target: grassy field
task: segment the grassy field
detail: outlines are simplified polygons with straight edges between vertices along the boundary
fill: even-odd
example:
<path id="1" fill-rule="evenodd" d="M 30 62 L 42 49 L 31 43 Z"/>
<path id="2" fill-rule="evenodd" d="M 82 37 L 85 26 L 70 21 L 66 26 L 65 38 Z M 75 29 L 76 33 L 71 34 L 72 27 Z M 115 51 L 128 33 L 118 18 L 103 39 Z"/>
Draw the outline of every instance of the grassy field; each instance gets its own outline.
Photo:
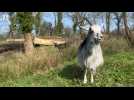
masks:
<path id="1" fill-rule="evenodd" d="M 76 59 L 70 62 L 66 62 L 63 64 L 65 65 L 58 68 L 54 69 L 51 70 L 46 73 L 38 74 L 32 74 L 26 75 L 22 77 L 22 76 L 18 78 L 12 79 L 10 78 L 5 80 L 0 80 L 0 86 L 16 86 L 21 87 L 26 86 L 24 87 L 30 86 L 34 87 L 38 86 L 45 87 L 77 87 L 88 86 L 86 87 L 95 86 L 99 87 L 124 86 L 134 86 L 134 66 L 133 68 L 134 62 L 134 54 L 133 52 L 125 53 L 127 52 L 123 52 L 121 53 L 113 54 L 105 56 L 105 62 L 104 66 L 100 67 L 96 76 L 95 82 L 94 84 L 90 84 L 90 82 L 87 84 L 86 85 L 82 83 L 81 77 L 79 77 L 80 74 L 77 63 L 76 64 Z"/>
<path id="2" fill-rule="evenodd" d="M 8 54 L 1 54 L 0 57 L 0 86 L 3 87 L 122 87 L 126 86 L 129 87 L 134 86 L 134 52 L 131 50 L 126 52 L 126 48 L 121 46 L 125 46 L 124 43 L 120 43 L 116 44 L 106 41 L 109 45 L 109 47 L 103 47 L 105 64 L 102 66 L 97 70 L 97 74 L 95 77 L 95 82 L 94 84 L 90 84 L 90 76 L 88 75 L 89 79 L 87 84 L 83 84 L 82 81 L 82 73 L 79 68 L 77 62 L 75 55 L 75 48 L 66 49 L 64 52 L 65 53 L 65 57 L 61 57 L 57 49 L 53 49 L 53 47 L 44 47 L 36 48 L 35 51 L 34 55 L 28 57 L 25 55 L 21 53 L 8 52 Z M 112 45 L 109 44 L 112 43 Z M 70 57 L 71 54 L 71 59 Z"/>

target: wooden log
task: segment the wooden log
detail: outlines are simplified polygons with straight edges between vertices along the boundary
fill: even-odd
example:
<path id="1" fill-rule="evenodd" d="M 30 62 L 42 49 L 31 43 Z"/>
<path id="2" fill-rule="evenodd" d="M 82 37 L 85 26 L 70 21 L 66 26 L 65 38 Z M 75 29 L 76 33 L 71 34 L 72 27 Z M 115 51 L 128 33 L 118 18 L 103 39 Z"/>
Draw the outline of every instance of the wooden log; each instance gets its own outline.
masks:
<path id="1" fill-rule="evenodd" d="M 49 39 L 44 39 L 34 38 L 34 44 L 43 45 L 53 45 L 53 41 Z"/>
<path id="2" fill-rule="evenodd" d="M 34 44 L 46 45 L 50 45 L 54 46 L 55 44 L 60 45 L 61 44 L 65 44 L 66 42 L 62 40 L 49 39 L 45 39 L 35 38 L 34 40 Z"/>
<path id="3" fill-rule="evenodd" d="M 65 44 L 66 42 L 66 41 L 59 39 L 43 39 L 35 37 L 33 41 L 35 45 L 41 45 L 54 46 L 55 44 L 60 45 L 61 44 Z M 5 41 L 10 42 L 24 42 L 24 39 L 8 39 Z"/>
<path id="4" fill-rule="evenodd" d="M 24 39 L 8 39 L 5 41 L 10 42 L 24 42 Z"/>

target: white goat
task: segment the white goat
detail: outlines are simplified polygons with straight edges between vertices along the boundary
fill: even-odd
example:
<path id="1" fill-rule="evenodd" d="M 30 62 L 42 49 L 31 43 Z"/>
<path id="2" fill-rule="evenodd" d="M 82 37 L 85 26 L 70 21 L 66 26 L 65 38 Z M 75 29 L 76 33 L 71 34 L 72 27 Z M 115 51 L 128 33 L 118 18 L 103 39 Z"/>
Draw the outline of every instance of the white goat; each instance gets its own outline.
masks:
<path id="1" fill-rule="evenodd" d="M 104 62 L 103 57 L 102 51 L 101 48 L 100 43 L 103 37 L 103 35 L 102 35 L 100 26 L 96 25 L 93 25 L 89 28 L 88 26 L 88 32 L 87 36 L 83 42 L 81 44 L 78 50 L 78 61 L 80 65 L 81 68 L 84 69 L 84 83 L 87 83 L 87 72 L 89 68 L 91 74 L 91 78 L 90 80 L 92 84 L 94 81 L 94 76 L 96 72 L 96 68 L 99 66 L 103 65 Z M 87 26 L 85 27 L 86 29 L 87 31 Z"/>

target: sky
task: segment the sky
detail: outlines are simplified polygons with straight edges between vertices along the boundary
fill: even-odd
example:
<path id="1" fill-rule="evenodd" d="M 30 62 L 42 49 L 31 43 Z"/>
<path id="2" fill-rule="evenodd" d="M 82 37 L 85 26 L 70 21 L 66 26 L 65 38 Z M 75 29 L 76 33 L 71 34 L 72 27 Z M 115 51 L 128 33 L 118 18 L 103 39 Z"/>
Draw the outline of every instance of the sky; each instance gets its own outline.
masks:
<path id="1" fill-rule="evenodd" d="M 8 14 L 5 12 L 0 12 L 0 34 L 1 34 L 5 33 L 9 31 L 9 27 L 10 23 Z M 47 22 L 51 22 L 54 27 L 54 25 L 55 15 L 54 17 L 53 12 L 45 12 L 44 14 L 43 12 L 43 17 L 41 18 Z M 64 15 L 62 22 L 63 22 L 64 27 L 70 27 L 71 28 L 73 24 L 73 23 L 70 17 L 68 17 Z M 115 28 L 115 24 L 112 20 L 111 26 L 111 30 Z M 104 26 L 105 28 L 104 23 L 102 25 L 102 21 L 98 21 L 99 25 Z"/>
<path id="2" fill-rule="evenodd" d="M 9 27 L 10 23 L 8 14 L 4 13 L 0 13 L 0 34 L 4 33 L 9 31 Z"/>
<path id="3" fill-rule="evenodd" d="M 9 31 L 9 27 L 10 23 L 8 14 L 4 12 L 0 12 L 0 34 L 3 34 Z M 47 22 L 51 22 L 54 27 L 54 22 L 55 16 L 54 18 L 53 12 L 45 12 L 43 15 L 43 20 L 45 20 Z M 65 18 L 64 16 L 62 21 L 64 25 L 64 27 L 70 27 L 71 28 L 73 23 L 72 22 L 70 18 L 65 16 Z"/>
<path id="4" fill-rule="evenodd" d="M 55 18 L 53 14 L 53 12 L 45 12 L 43 17 L 43 21 L 44 20 L 48 22 L 51 22 L 54 27 L 54 22 Z M 64 16 L 62 21 L 64 25 L 64 27 L 70 27 L 71 28 L 73 23 L 69 17 L 65 16 Z"/>

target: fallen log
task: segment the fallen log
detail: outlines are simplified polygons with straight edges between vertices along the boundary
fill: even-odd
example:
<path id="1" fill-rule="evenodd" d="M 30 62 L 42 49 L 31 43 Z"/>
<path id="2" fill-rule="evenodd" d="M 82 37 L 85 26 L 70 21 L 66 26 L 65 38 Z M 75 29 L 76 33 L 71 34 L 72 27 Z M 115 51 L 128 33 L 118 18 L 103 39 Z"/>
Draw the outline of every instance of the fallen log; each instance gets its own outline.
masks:
<path id="1" fill-rule="evenodd" d="M 58 45 L 65 44 L 67 42 L 64 40 L 58 39 L 60 40 L 56 39 L 43 39 L 35 37 L 33 40 L 33 43 L 36 45 L 40 45 L 53 46 L 56 44 Z M 8 39 L 5 41 L 10 42 L 24 42 L 24 39 Z"/>
<path id="2" fill-rule="evenodd" d="M 24 39 L 7 39 L 6 42 L 24 42 Z"/>
<path id="3" fill-rule="evenodd" d="M 49 46 L 53 45 L 53 41 L 50 39 L 46 39 L 34 38 L 34 41 L 33 41 L 35 45 L 51 45 Z"/>

